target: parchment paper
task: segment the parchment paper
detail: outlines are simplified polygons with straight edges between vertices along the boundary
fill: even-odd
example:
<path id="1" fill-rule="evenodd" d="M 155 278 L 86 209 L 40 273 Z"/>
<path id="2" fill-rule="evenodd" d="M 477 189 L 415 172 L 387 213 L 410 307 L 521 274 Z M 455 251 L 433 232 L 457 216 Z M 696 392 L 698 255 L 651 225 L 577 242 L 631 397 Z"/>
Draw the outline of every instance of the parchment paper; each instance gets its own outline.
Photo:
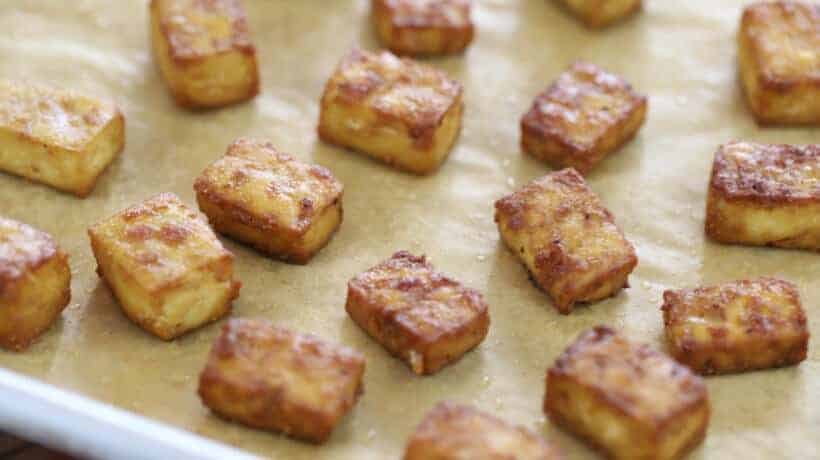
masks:
<path id="1" fill-rule="evenodd" d="M 714 412 L 706 441 L 691 458 L 820 458 L 820 284 L 820 256 L 811 252 L 722 246 L 703 240 L 705 187 L 716 146 L 732 138 L 783 143 L 820 142 L 817 129 L 759 129 L 749 116 L 737 84 L 735 32 L 744 0 L 647 0 L 643 13 L 628 22 L 600 32 L 586 30 L 553 3 L 541 0 L 485 0 L 476 2 L 477 39 L 465 55 L 427 61 L 449 72 L 464 84 L 466 107 L 463 132 L 444 168 L 428 178 L 408 175 L 317 140 L 315 132 L 321 88 L 340 57 L 353 45 L 376 48 L 366 0 L 246 0 L 263 79 L 262 93 L 250 103 L 203 113 L 189 113 L 174 106 L 150 56 L 146 0 L 3 0 L 0 6 L 0 77 L 61 85 L 115 100 L 127 117 L 127 148 L 105 173 L 91 196 L 83 200 L 6 175 L 0 176 L 0 213 L 51 232 L 71 257 L 73 298 L 62 319 L 32 348 L 23 354 L 0 353 L 1 365 L 129 410 L 268 456 L 282 458 L 398 458 L 412 429 L 439 399 L 468 402 L 558 441 L 576 459 L 593 455 L 580 442 L 554 428 L 541 413 L 545 370 L 579 332 L 601 322 L 623 329 L 629 336 L 662 346 L 661 293 L 666 289 L 765 275 L 782 277 L 799 284 L 813 337 L 808 360 L 797 367 L 707 379 Z M 282 264 L 224 238 L 226 246 L 237 255 L 237 274 L 244 284 L 232 316 L 260 317 L 360 349 L 367 356 L 366 393 L 325 446 L 317 447 L 221 421 L 201 405 L 196 395 L 197 377 L 221 322 L 167 344 L 129 323 L 98 276 L 86 234 L 87 225 L 158 192 L 173 191 L 194 206 L 193 179 L 238 136 L 265 137 L 296 157 L 326 165 L 345 183 L 345 221 L 333 241 L 307 267 Z M 600 165 L 588 178 L 638 251 L 640 261 L 627 292 L 564 316 L 557 314 L 547 297 L 531 284 L 522 265 L 500 244 L 493 218 L 493 201 L 550 169 L 520 153 L 518 121 L 535 96 L 575 58 L 586 58 L 626 77 L 650 98 L 648 122 L 633 142 Z M 419 378 L 370 339 L 347 317 L 343 307 L 348 279 L 400 249 L 428 254 L 439 269 L 482 291 L 490 304 L 492 323 L 487 341 L 456 364 L 431 377 Z"/>

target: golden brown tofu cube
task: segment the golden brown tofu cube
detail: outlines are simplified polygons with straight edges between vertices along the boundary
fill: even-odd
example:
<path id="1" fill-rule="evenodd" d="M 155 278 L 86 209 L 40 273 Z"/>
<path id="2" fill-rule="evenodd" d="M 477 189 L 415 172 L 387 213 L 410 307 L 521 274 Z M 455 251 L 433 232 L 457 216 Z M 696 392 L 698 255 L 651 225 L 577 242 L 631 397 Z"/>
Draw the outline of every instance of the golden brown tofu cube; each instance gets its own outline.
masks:
<path id="1" fill-rule="evenodd" d="M 327 343 L 312 335 L 295 333 L 262 320 L 232 319 L 223 326 L 222 333 L 216 340 L 209 355 L 207 363 L 200 376 L 198 393 L 204 404 L 220 416 L 256 428 L 280 432 L 293 437 L 317 443 L 325 442 L 341 419 L 356 403 L 363 390 L 364 357 L 352 349 Z"/>
<path id="2" fill-rule="evenodd" d="M 635 250 L 614 222 L 614 218 L 588 186 L 581 175 L 573 169 L 564 169 L 533 181 L 495 203 L 495 217 L 502 239 L 527 267 L 534 282 L 550 295 L 557 310 L 563 314 L 570 314 L 576 302 L 591 302 L 612 296 L 628 285 L 628 276 L 637 264 Z"/>
<path id="3" fill-rule="evenodd" d="M 695 371 L 702 374 L 720 374 L 784 366 L 797 364 L 806 358 L 809 336 L 806 317 L 802 308 L 797 288 L 789 282 L 772 278 L 761 278 L 756 280 L 743 280 L 712 286 L 664 292 L 663 312 L 666 335 L 672 356 Z"/>
<path id="4" fill-rule="evenodd" d="M 738 33 L 738 55 L 740 75 L 749 106 L 759 124 L 820 124 L 820 4 L 792 1 L 757 2 L 745 8 Z"/>
<path id="5" fill-rule="evenodd" d="M 478 291 L 465 287 L 459 282 L 435 270 L 424 256 L 416 256 L 401 250 L 385 261 L 353 278 L 348 284 L 346 311 L 356 323 L 391 353 L 406 362 L 417 375 L 432 374 L 451 363 L 482 342 L 488 331 L 490 322 L 487 305 Z"/>
<path id="6" fill-rule="evenodd" d="M 372 16 L 376 30 L 382 43 L 394 53 L 402 55 L 435 55 L 461 53 L 473 40 L 474 28 L 471 18 L 471 0 L 372 0 Z"/>
<path id="7" fill-rule="evenodd" d="M 560 449 L 524 427 L 510 424 L 489 414 L 465 405 L 443 402 L 438 404 L 430 411 L 409 440 L 404 455 L 404 460 L 560 460 L 565 458 Z"/>
<path id="8" fill-rule="evenodd" d="M 600 326 L 585 332 L 570 346 L 562 354 L 548 371 L 544 404 L 545 413 L 559 426 L 584 439 L 613 459 L 636 460 L 657 460 L 676 459 L 701 442 L 705 436 L 710 414 L 707 390 L 701 378 L 669 357 L 643 344 L 632 343 L 608 327 Z"/>
<path id="9" fill-rule="evenodd" d="M 558 0 L 586 25 L 589 27 L 597 28 L 604 27 L 620 20 L 636 12 L 642 7 L 642 0 Z"/>
<path id="10" fill-rule="evenodd" d="M 0 216 L 0 347 L 20 351 L 25 349 L 50 327 L 70 301 L 70 287 L 71 275 L 67 256 L 57 245 L 51 236 L 28 225 Z"/>
<path id="11" fill-rule="evenodd" d="M 324 141 L 359 151 L 395 167 L 418 174 L 432 173 L 444 161 L 460 131 L 462 110 L 462 86 L 437 69 L 406 59 L 401 59 L 388 52 L 373 53 L 355 49 L 346 56 L 326 84 L 322 98 L 318 134 Z"/>
<path id="12" fill-rule="evenodd" d="M 718 242 L 820 250 L 820 145 L 793 146 L 789 145 L 769 145 L 734 141 L 721 146 L 715 156 L 708 193 L 705 226 L 706 234 Z"/>
<path id="13" fill-rule="evenodd" d="M 150 11 L 153 49 L 159 68 L 177 103 L 181 106 L 189 108 L 204 108 L 219 107 L 253 98 L 259 91 L 259 80 L 255 50 L 251 40 L 245 11 L 241 0 L 151 0 Z"/>
<path id="14" fill-rule="evenodd" d="M 635 136 L 645 120 L 647 108 L 647 98 L 633 90 L 630 84 L 621 78 L 588 63 L 577 62 L 559 76 L 558 80 L 537 97 L 530 109 L 521 120 L 521 144 L 523 151 L 542 161 L 559 168 L 572 167 L 583 174 L 587 173 L 607 155 L 615 151 Z"/>
<path id="15" fill-rule="evenodd" d="M 175 194 L 162 193 L 127 209 L 93 226 L 88 230 L 99 273 L 112 290 L 126 315 L 145 330 L 165 340 L 169 340 L 222 317 L 230 311 L 232 301 L 237 297 L 241 284 L 233 279 L 233 255 L 224 248 L 202 215 L 184 205 Z"/>
<path id="16" fill-rule="evenodd" d="M 112 104 L 69 91 L 0 80 L 0 170 L 26 178 L 83 197 L 87 196 L 95 186 L 98 177 L 124 147 L 124 118 L 118 108 Z"/>
<path id="17" fill-rule="evenodd" d="M 263 252 L 290 262 L 305 263 L 328 242 L 341 223 L 343 214 L 342 205 L 343 185 L 326 168 L 301 162 L 286 154 L 278 152 L 271 143 L 257 140 L 239 139 L 231 145 L 225 155 L 207 168 L 196 181 L 194 186 L 201 211 L 206 214 L 215 230 L 249 244 Z"/>

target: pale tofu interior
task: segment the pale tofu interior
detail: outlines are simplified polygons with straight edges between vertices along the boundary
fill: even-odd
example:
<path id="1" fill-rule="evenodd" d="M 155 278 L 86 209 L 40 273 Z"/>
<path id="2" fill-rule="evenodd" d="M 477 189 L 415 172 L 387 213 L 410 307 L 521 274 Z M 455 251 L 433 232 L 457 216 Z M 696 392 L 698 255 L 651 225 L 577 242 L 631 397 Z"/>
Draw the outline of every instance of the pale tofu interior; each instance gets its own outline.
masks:
<path id="1" fill-rule="evenodd" d="M 734 236 L 726 235 L 728 241 L 735 241 L 753 244 L 771 244 L 782 247 L 805 248 L 820 248 L 820 205 L 786 205 L 778 207 L 766 207 L 757 205 L 753 203 L 732 201 L 723 199 L 719 194 L 713 194 L 711 206 L 725 218 L 730 221 L 731 228 L 743 229 Z"/>

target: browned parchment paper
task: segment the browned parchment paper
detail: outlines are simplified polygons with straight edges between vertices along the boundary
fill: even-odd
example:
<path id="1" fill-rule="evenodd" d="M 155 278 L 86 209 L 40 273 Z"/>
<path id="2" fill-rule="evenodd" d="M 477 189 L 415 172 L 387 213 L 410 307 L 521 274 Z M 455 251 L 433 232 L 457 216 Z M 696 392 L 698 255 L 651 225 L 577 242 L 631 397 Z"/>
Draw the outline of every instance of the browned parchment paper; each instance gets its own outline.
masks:
<path id="1" fill-rule="evenodd" d="M 798 367 L 707 379 L 714 412 L 707 440 L 691 458 L 819 458 L 820 449 L 820 255 L 807 252 L 720 246 L 704 240 L 702 229 L 707 178 L 717 144 L 735 138 L 766 142 L 807 143 L 820 141 L 819 129 L 758 129 L 749 116 L 737 85 L 734 34 L 744 0 L 649 0 L 639 17 L 599 33 L 586 30 L 553 4 L 543 0 L 481 0 L 476 2 L 477 39 L 465 56 L 427 61 L 457 77 L 466 86 L 464 130 L 449 160 L 436 175 L 421 178 L 397 172 L 365 158 L 317 141 L 315 131 L 321 87 L 339 58 L 354 44 L 375 49 L 366 0 L 246 0 L 262 74 L 262 93 L 251 103 L 204 113 L 190 113 L 174 106 L 157 72 L 149 50 L 146 0 L 3 0 L 0 6 L 0 77 L 62 85 L 116 100 L 127 117 L 127 147 L 85 201 L 10 176 L 0 175 L 0 212 L 51 232 L 71 256 L 73 299 L 62 320 L 25 354 L 0 353 L 0 365 L 135 412 L 265 455 L 280 458 L 398 458 L 409 433 L 438 399 L 468 402 L 558 441 L 577 459 L 593 453 L 546 421 L 541 410 L 545 369 L 578 332 L 601 322 L 621 328 L 630 336 L 662 347 L 661 294 L 664 289 L 763 275 L 779 276 L 798 283 L 814 337 L 807 360 Z M 263 318 L 358 348 L 367 356 L 366 393 L 325 446 L 316 447 L 220 421 L 203 408 L 195 393 L 197 376 L 220 325 L 212 325 L 172 343 L 162 342 L 129 323 L 98 276 L 85 231 L 89 224 L 158 192 L 171 190 L 193 205 L 192 181 L 239 136 L 267 137 L 287 153 L 328 166 L 346 184 L 344 224 L 330 245 L 307 266 L 293 266 L 270 260 L 226 239 L 226 246 L 236 254 L 238 277 L 245 283 L 232 315 Z M 549 169 L 520 153 L 518 122 L 534 96 L 574 59 L 585 58 L 623 75 L 651 98 L 648 122 L 633 143 L 595 169 L 588 179 L 637 248 L 640 260 L 628 291 L 565 317 L 557 314 L 546 297 L 529 282 L 524 269 L 500 243 L 493 220 L 493 201 L 526 181 L 546 173 Z M 486 342 L 458 363 L 432 377 L 418 378 L 359 330 L 344 313 L 346 280 L 401 248 L 428 254 L 439 268 L 486 293 L 493 324 Z"/>

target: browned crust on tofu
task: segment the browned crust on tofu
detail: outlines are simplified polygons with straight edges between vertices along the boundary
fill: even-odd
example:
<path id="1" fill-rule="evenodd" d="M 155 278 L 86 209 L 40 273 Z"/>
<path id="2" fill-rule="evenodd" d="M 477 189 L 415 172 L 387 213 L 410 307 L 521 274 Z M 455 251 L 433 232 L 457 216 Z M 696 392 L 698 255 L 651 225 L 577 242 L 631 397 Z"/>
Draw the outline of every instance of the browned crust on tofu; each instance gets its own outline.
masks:
<path id="1" fill-rule="evenodd" d="M 413 371 L 419 375 L 430 374 L 455 361 L 484 340 L 489 329 L 490 320 L 487 305 L 480 293 L 441 273 L 437 272 L 424 256 L 415 256 L 406 251 L 399 251 L 387 260 L 356 276 L 348 284 L 346 311 L 356 323 L 395 356 L 407 362 Z"/>
<path id="2" fill-rule="evenodd" d="M 813 223 L 820 210 L 820 145 L 770 145 L 733 141 L 720 147 L 715 156 L 711 174 L 706 207 L 705 232 L 711 239 L 725 243 L 736 243 L 820 250 L 820 226 Z"/>
<path id="3" fill-rule="evenodd" d="M 720 146 L 715 156 L 710 183 L 710 190 L 720 194 L 723 199 L 732 201 L 739 200 L 765 206 L 788 204 L 813 204 L 820 201 L 820 145 L 759 144 L 746 142 L 733 141 Z"/>
<path id="4" fill-rule="evenodd" d="M 586 428 L 560 411 L 561 399 L 571 397 L 557 389 L 566 382 L 593 395 L 596 407 L 604 407 L 619 414 L 621 424 L 628 424 L 628 430 L 637 431 L 646 443 L 643 447 L 652 451 L 659 447 L 666 431 L 691 415 L 705 410 L 706 420 L 678 451 L 679 456 L 701 443 L 705 436 L 710 411 L 706 385 L 702 379 L 672 359 L 644 344 L 632 343 L 608 326 L 596 326 L 580 335 L 559 357 L 547 373 L 543 410 L 553 422 L 583 439 L 610 458 L 626 458 L 622 452 L 612 452 L 595 437 L 588 434 Z M 644 458 L 660 458 L 657 453 Z M 628 433 L 634 440 L 634 433 Z"/>
<path id="5" fill-rule="evenodd" d="M 343 217 L 342 201 L 344 186 L 328 169 L 319 165 L 310 165 L 299 161 L 287 154 L 278 151 L 272 143 L 258 140 L 240 138 L 230 145 L 224 157 L 210 165 L 195 181 L 194 186 L 201 211 L 207 214 L 211 224 L 217 231 L 242 239 L 236 232 L 227 231 L 227 220 L 271 234 L 271 240 L 294 242 L 287 253 L 275 252 L 272 245 L 249 241 L 256 249 L 289 262 L 304 264 L 329 241 L 337 230 Z M 304 249 L 301 244 L 314 223 L 332 207 L 338 207 L 339 222 L 321 246 L 311 251 Z M 299 209 L 295 219 L 288 219 L 289 208 L 295 195 L 304 195 L 298 202 Z M 220 213 L 206 211 L 212 206 L 218 208 Z M 254 193 L 264 186 L 264 196 Z M 264 207 L 269 212 L 261 212 Z"/>
<path id="6" fill-rule="evenodd" d="M 455 460 L 459 459 L 508 460 L 561 460 L 566 457 L 556 444 L 547 442 L 540 436 L 525 427 L 511 424 L 471 406 L 445 402 L 440 402 L 427 414 L 408 441 L 403 460 Z"/>
<path id="7" fill-rule="evenodd" d="M 256 428 L 280 432 L 290 436 L 315 443 L 322 443 L 327 440 L 343 415 L 353 407 L 364 390 L 362 379 L 365 368 L 365 361 L 361 354 L 350 348 L 332 345 L 310 334 L 298 334 L 261 320 L 233 319 L 224 324 L 221 334 L 214 343 L 205 367 L 200 375 L 198 393 L 204 404 L 220 416 Z"/>
<path id="8" fill-rule="evenodd" d="M 237 51 L 248 56 L 255 56 L 255 48 L 251 40 L 245 11 L 240 0 L 151 0 L 150 8 L 154 10 L 160 8 L 160 3 L 166 3 L 179 4 L 180 13 L 169 17 L 163 15 L 160 24 L 160 28 L 166 40 L 169 44 L 169 56 L 177 64 L 183 66 L 197 63 L 215 54 L 232 52 Z M 222 16 L 230 18 L 230 35 L 221 40 L 211 40 L 205 44 L 197 43 L 198 36 L 207 32 L 210 27 L 215 27 L 204 20 L 209 16 Z M 201 21 L 193 21 L 190 14 L 194 10 L 200 17 Z"/>
<path id="9" fill-rule="evenodd" d="M 614 295 L 622 288 L 628 286 L 627 277 L 638 263 L 634 248 L 615 224 L 614 217 L 603 205 L 578 172 L 570 168 L 552 173 L 531 182 L 517 191 L 497 201 L 495 219 L 505 242 L 526 264 L 534 283 L 552 297 L 556 309 L 563 314 L 570 314 L 575 302 L 591 301 Z M 585 242 L 596 242 L 603 235 L 623 248 L 620 253 L 607 253 L 614 249 L 611 244 L 598 248 L 597 252 L 604 251 L 608 259 L 608 268 L 597 273 L 594 279 L 581 282 L 578 278 L 594 269 L 600 269 L 599 253 L 594 262 L 588 260 L 581 251 L 592 253 L 596 251 Z M 594 236 L 565 234 L 561 225 L 564 220 L 578 213 L 583 213 L 585 225 L 584 231 L 596 232 Z M 612 279 L 623 277 L 624 283 L 601 295 L 595 294 Z M 552 194 L 558 203 L 552 208 L 538 201 L 543 194 Z M 528 234 L 526 243 L 514 245 L 509 233 Z M 531 253 L 534 259 L 534 267 L 530 267 L 525 258 Z"/>
<path id="10" fill-rule="evenodd" d="M 457 105 L 461 105 L 462 85 L 442 71 L 406 58 L 399 58 L 388 52 L 372 53 L 356 48 L 344 57 L 325 87 L 321 101 L 322 108 L 337 104 L 374 110 L 378 117 L 374 129 L 395 123 L 405 126 L 417 150 L 431 150 L 434 146 L 434 135 L 449 112 Z M 320 121 L 318 132 L 320 138 L 332 143 L 340 142 L 324 130 Z M 411 104 L 392 104 L 393 96 L 415 101 Z"/>
<path id="11" fill-rule="evenodd" d="M 806 359 L 810 334 L 808 330 L 806 315 L 802 307 L 796 286 L 789 282 L 774 278 L 762 278 L 754 280 L 743 280 L 698 288 L 665 291 L 662 309 L 667 339 L 672 357 L 701 374 L 719 374 L 793 365 Z"/>
<path id="12" fill-rule="evenodd" d="M 632 86 L 622 78 L 589 63 L 578 61 L 560 75 L 557 81 L 536 97 L 531 108 L 521 119 L 521 146 L 523 151 L 557 167 L 572 167 L 583 174 L 587 173 L 610 152 L 616 150 L 634 137 L 644 122 L 647 109 L 647 97 L 633 90 Z"/>
<path id="13" fill-rule="evenodd" d="M 597 9 L 601 13 L 586 13 L 577 11 L 569 5 L 568 0 L 555 0 L 562 6 L 577 18 L 587 27 L 593 29 L 600 29 L 625 20 L 635 13 L 642 9 L 642 1 L 638 0 L 627 10 L 618 15 L 611 17 L 606 16 L 603 12 L 604 7 L 603 4 L 614 0 L 597 0 Z M 593 3 L 596 0 L 586 0 Z"/>
<path id="14" fill-rule="evenodd" d="M 757 122 L 762 125 L 781 124 L 820 124 L 820 102 L 814 102 L 810 109 L 814 115 L 800 114 L 782 114 L 780 106 L 775 113 L 770 113 L 773 107 L 781 105 L 779 99 L 802 93 L 806 96 L 820 97 L 820 27 L 820 5 L 807 2 L 791 1 L 756 2 L 744 8 L 738 35 L 741 59 L 741 77 L 748 101 Z"/>
<path id="15" fill-rule="evenodd" d="M 26 224 L 0 216 L 0 300 L 10 300 L 16 293 L 16 288 L 19 282 L 31 272 L 35 271 L 44 264 L 56 257 L 68 261 L 68 256 L 60 250 L 53 238 L 48 234 Z"/>
<path id="16" fill-rule="evenodd" d="M 420 2 L 416 0 L 372 0 L 372 13 L 375 29 L 381 40 L 392 52 L 401 55 L 412 55 L 455 54 L 464 51 L 474 38 L 474 27 L 471 17 L 471 0 L 443 0 L 435 2 Z"/>
<path id="17" fill-rule="evenodd" d="M 22 351 L 29 347 L 52 323 L 67 306 L 71 300 L 70 282 L 71 276 L 68 264 L 68 255 L 62 251 L 50 235 L 26 224 L 0 216 L 0 322 L 0 346 L 16 351 Z M 24 289 L 25 283 L 43 276 L 56 278 L 53 282 L 49 279 L 47 285 L 61 285 L 56 296 L 51 293 L 43 293 L 45 299 L 52 299 L 53 303 L 43 299 L 44 305 L 27 303 L 38 299 L 30 298 L 33 288 Z M 48 273 L 44 272 L 52 263 L 55 268 Z"/>

